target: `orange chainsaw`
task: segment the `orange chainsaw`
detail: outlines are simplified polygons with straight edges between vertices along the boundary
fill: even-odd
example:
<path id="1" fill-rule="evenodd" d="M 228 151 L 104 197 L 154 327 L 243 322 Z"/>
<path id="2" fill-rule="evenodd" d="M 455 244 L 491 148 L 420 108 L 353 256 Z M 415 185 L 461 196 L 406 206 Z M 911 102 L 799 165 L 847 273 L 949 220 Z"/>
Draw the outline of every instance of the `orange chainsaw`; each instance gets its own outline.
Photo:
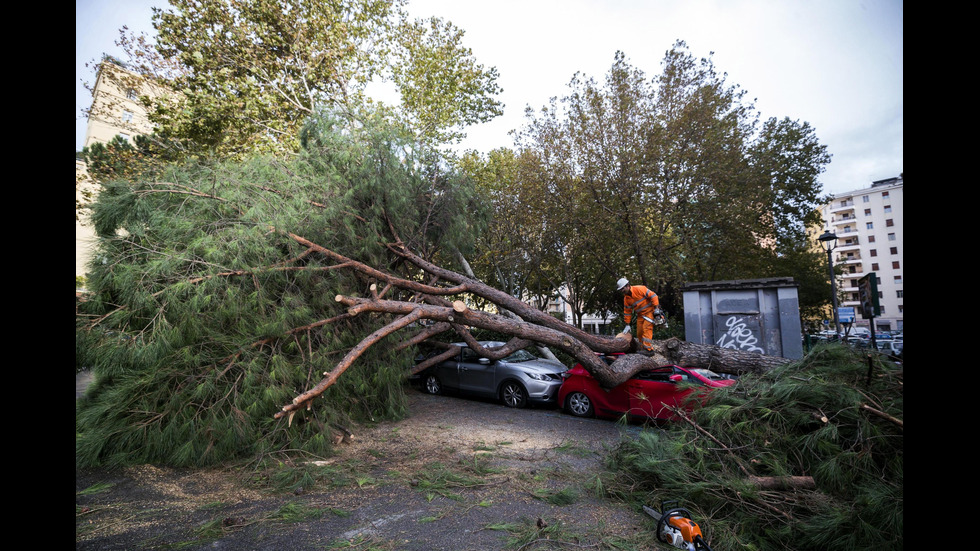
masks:
<path id="1" fill-rule="evenodd" d="M 690 512 L 686 509 L 678 507 L 672 507 L 677 503 L 672 501 L 661 502 L 661 513 L 648 506 L 643 507 L 644 511 L 657 521 L 656 535 L 658 540 L 677 548 L 692 551 L 712 551 L 703 537 L 700 527 L 691 518 Z"/>

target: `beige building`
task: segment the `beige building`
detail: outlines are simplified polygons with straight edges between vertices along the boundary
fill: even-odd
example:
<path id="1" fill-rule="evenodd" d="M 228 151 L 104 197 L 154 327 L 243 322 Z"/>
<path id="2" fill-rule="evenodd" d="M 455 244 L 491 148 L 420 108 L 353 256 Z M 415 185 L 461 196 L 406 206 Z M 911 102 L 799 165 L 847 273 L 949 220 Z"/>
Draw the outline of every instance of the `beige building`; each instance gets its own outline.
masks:
<path id="1" fill-rule="evenodd" d="M 154 125 L 149 121 L 148 112 L 139 99 L 144 96 L 155 98 L 161 97 L 166 93 L 166 89 L 154 85 L 135 73 L 112 61 L 107 60 L 100 64 L 93 90 L 93 102 L 88 114 L 88 123 L 84 146 L 87 147 L 97 142 L 106 143 L 118 134 L 130 141 L 136 135 L 153 133 Z"/>
<path id="2" fill-rule="evenodd" d="M 859 298 L 858 281 L 864 276 L 872 273 L 876 276 L 881 314 L 874 320 L 877 331 L 902 331 L 904 311 L 904 200 L 903 176 L 873 182 L 870 187 L 836 195 L 830 203 L 820 208 L 824 223 L 823 230 L 837 234 L 837 247 L 832 251 L 841 298 L 840 307 L 854 307 L 856 314 L 855 327 L 869 327 L 869 321 L 862 318 Z"/>
<path id="3" fill-rule="evenodd" d="M 118 134 L 129 141 L 137 135 L 152 133 L 154 128 L 148 117 L 148 113 L 140 100 L 141 96 L 159 97 L 166 93 L 166 89 L 156 86 L 117 63 L 107 59 L 100 64 L 93 90 L 93 101 L 88 113 L 88 122 L 84 147 L 88 147 L 96 143 L 107 143 Z M 95 236 L 84 208 L 94 197 L 97 187 L 88 176 L 85 164 L 76 154 L 76 277 L 86 275 L 86 266 L 94 250 Z"/>

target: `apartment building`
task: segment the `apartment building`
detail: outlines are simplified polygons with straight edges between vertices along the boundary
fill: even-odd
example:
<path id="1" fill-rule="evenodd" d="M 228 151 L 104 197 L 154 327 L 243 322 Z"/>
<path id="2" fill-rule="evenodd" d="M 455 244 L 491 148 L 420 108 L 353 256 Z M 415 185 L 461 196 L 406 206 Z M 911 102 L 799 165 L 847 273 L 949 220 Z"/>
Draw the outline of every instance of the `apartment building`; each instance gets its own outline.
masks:
<path id="1" fill-rule="evenodd" d="M 874 273 L 876 277 L 881 313 L 875 320 L 875 329 L 880 330 L 903 330 L 904 300 L 903 176 L 873 182 L 870 187 L 836 195 L 830 203 L 820 208 L 824 223 L 823 230 L 837 234 L 837 246 L 832 252 L 838 284 L 841 307 L 854 307 L 856 314 L 855 326 L 868 328 L 869 322 L 863 318 L 859 299 L 858 282 L 863 276 Z"/>
<path id="2" fill-rule="evenodd" d="M 88 147 L 97 142 L 106 143 L 119 134 L 128 141 L 137 135 L 153 133 L 154 127 L 149 119 L 147 110 L 140 101 L 140 96 L 159 97 L 167 93 L 166 89 L 155 85 L 124 67 L 121 63 L 107 59 L 100 64 L 93 91 L 93 101 L 88 114 L 88 122 L 84 146 Z"/>
<path id="3" fill-rule="evenodd" d="M 106 143 L 119 134 L 128 141 L 137 135 L 152 133 L 154 128 L 148 117 L 148 112 L 139 100 L 140 96 L 160 96 L 167 93 L 166 89 L 153 84 L 113 60 L 107 59 L 100 64 L 93 91 L 93 98 L 89 113 L 84 148 L 97 143 Z M 98 188 L 89 177 L 84 163 L 76 151 L 76 276 L 84 276 L 95 245 L 95 236 L 90 224 L 80 207 L 91 201 Z"/>

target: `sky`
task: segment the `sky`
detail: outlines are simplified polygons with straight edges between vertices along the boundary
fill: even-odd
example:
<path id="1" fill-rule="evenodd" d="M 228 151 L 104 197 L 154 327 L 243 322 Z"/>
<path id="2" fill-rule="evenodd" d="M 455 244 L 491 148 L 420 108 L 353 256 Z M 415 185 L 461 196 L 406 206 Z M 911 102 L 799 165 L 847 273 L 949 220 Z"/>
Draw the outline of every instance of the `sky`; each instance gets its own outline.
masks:
<path id="1" fill-rule="evenodd" d="M 740 85 L 763 118 L 786 118 L 809 123 L 833 159 L 820 178 L 825 193 L 837 194 L 867 187 L 874 181 L 899 176 L 903 171 L 903 0 L 493 0 L 409 0 L 408 11 L 415 17 L 441 16 L 465 31 L 464 41 L 480 64 L 498 69 L 504 114 L 488 123 L 470 127 L 461 148 L 487 152 L 495 148 L 514 146 L 510 132 L 525 125 L 525 108 L 540 109 L 553 97 L 563 98 L 576 72 L 602 81 L 621 50 L 629 63 L 652 78 L 659 74 L 664 55 L 677 40 L 684 40 L 693 55 L 712 58 L 717 71 L 727 73 L 727 83 Z M 151 6 L 164 7 L 162 0 L 76 0 L 76 151 L 84 142 L 86 121 L 81 111 L 91 103 L 91 94 L 83 84 L 94 82 L 94 73 L 85 65 L 107 53 L 123 57 L 115 44 L 122 26 L 152 34 Z"/>

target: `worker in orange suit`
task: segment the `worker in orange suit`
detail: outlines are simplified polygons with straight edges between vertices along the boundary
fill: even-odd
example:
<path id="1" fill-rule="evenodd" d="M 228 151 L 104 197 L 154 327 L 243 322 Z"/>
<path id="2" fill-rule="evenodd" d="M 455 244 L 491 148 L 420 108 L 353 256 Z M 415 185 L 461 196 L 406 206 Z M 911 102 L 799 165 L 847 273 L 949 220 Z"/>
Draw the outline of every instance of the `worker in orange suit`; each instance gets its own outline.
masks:
<path id="1" fill-rule="evenodd" d="M 641 348 L 648 351 L 653 349 L 653 343 L 652 334 L 654 325 L 660 325 L 665 323 L 665 318 L 659 306 L 659 299 L 656 293 L 642 285 L 631 285 L 626 278 L 620 278 L 617 282 L 617 288 L 624 298 L 624 319 L 626 326 L 624 333 L 630 333 L 631 329 L 630 324 L 635 313 L 637 324 L 637 337 L 639 337 Z"/>

